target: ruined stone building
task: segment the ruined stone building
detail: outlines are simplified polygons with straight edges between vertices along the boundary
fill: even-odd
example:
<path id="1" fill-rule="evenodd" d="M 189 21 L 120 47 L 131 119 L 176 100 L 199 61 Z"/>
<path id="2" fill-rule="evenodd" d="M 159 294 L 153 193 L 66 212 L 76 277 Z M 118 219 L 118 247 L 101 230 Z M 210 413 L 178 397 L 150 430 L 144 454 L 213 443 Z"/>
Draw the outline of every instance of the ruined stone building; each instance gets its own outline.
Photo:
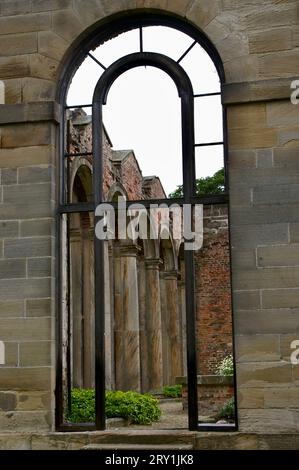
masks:
<path id="1" fill-rule="evenodd" d="M 177 377 L 186 375 L 186 355 L 185 281 L 183 240 L 176 240 L 160 232 L 167 229 L 159 227 L 160 235 L 158 240 L 111 240 L 105 245 L 106 319 L 105 330 L 106 352 L 106 387 L 110 389 L 161 392 L 163 386 L 174 385 Z M 197 353 L 201 374 L 213 375 L 222 359 L 232 353 L 230 264 L 229 259 L 228 216 L 226 208 L 206 206 L 204 221 L 204 246 L 201 252 L 196 254 L 197 335 Z M 70 344 L 72 360 L 71 387 L 94 388 L 94 303 L 93 240 L 94 226 L 93 217 L 89 214 L 80 217 L 76 214 L 70 220 L 71 298 Z M 119 195 L 132 200 L 162 199 L 166 197 L 162 184 L 157 176 L 143 176 L 133 150 L 113 150 L 109 136 L 104 128 L 104 201 L 115 201 Z M 89 199 L 92 192 L 93 157 L 73 157 L 69 169 L 70 174 L 72 201 L 81 202 Z M 70 112 L 68 117 L 70 133 L 69 149 L 71 153 L 82 153 L 91 151 L 92 133 L 91 118 L 81 108 Z"/>
<path id="2" fill-rule="evenodd" d="M 299 447 L 299 372 L 297 344 L 299 337 L 299 158 L 299 107 L 298 103 L 299 57 L 299 1 L 295 0 L 7 0 L 0 0 L 0 429 L 0 449 L 79 449 L 91 443 L 119 443 L 119 435 L 127 445 L 137 442 L 186 443 L 198 449 L 270 449 Z M 159 201 L 171 206 L 158 173 L 144 174 L 139 155 L 132 150 L 114 148 L 103 126 L 103 110 L 115 81 L 136 67 L 157 68 L 172 81 L 180 107 L 183 195 L 176 201 L 180 207 L 203 207 L 203 246 L 198 250 L 186 250 L 186 243 L 161 237 L 157 240 L 100 240 L 93 234 L 101 218 L 95 210 L 103 202 L 115 205 L 118 196 L 125 196 L 125 207 L 129 210 L 133 203 Z M 113 432 L 106 433 L 105 389 L 157 390 L 176 381 L 178 376 L 184 376 L 187 389 L 188 428 L 184 431 L 119 431 L 117 440 Z M 220 360 L 232 351 L 234 356 L 234 394 L 237 419 L 227 427 L 199 420 L 203 399 L 198 389 L 204 377 L 213 375 Z M 70 387 L 95 387 L 95 422 L 76 425 L 66 420 Z M 225 175 L 224 192 L 202 195 L 195 191 L 198 167 L 214 155 L 215 148 L 219 150 Z M 69 91 L 87 61 L 95 74 L 90 90 L 80 89 L 88 101 L 68 102 Z M 134 40 L 130 49 L 120 47 L 110 56 L 101 53 L 130 33 Z M 218 100 L 218 118 L 209 104 L 202 119 L 196 114 L 203 101 Z M 223 125 L 215 138 L 203 137 L 203 130 L 216 129 L 220 112 Z M 171 32 L 172 41 L 151 41 L 158 30 Z M 171 156 L 165 155 L 171 171 Z"/>

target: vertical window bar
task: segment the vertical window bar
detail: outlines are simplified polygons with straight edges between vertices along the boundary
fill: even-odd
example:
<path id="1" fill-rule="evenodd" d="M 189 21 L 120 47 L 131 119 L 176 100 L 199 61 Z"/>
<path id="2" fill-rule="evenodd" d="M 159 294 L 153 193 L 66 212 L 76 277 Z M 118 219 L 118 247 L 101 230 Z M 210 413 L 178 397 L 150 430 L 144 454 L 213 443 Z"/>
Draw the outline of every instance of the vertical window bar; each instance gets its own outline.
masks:
<path id="1" fill-rule="evenodd" d="M 140 52 L 143 52 L 143 29 L 141 26 L 139 30 L 140 46 Z"/>

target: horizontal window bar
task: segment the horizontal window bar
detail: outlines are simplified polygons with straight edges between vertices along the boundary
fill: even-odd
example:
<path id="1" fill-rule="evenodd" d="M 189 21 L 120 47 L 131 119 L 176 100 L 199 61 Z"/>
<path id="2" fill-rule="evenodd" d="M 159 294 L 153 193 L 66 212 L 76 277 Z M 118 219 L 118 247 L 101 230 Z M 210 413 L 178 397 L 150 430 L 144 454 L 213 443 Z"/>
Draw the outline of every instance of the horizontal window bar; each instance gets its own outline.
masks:
<path id="1" fill-rule="evenodd" d="M 89 202 L 85 203 L 67 204 L 66 204 L 59 206 L 58 211 L 58 213 L 62 214 L 67 213 L 86 212 L 93 212 L 95 208 L 94 203 L 90 203 Z"/>
<path id="2" fill-rule="evenodd" d="M 65 153 L 64 156 L 65 158 L 72 157 L 88 156 L 92 156 L 93 154 L 93 152 L 83 152 L 81 153 Z"/>
<path id="3" fill-rule="evenodd" d="M 221 194 L 200 196 L 200 195 L 190 198 L 190 202 L 192 205 L 199 204 L 207 205 L 214 204 L 223 204 L 228 203 L 229 199 L 227 192 Z M 166 206 L 170 206 L 173 204 L 177 204 L 181 206 L 187 202 L 182 198 L 176 198 L 172 199 L 150 200 L 143 200 L 125 201 L 125 206 L 127 210 L 131 206 L 137 204 L 143 205 L 146 208 L 150 208 L 150 206 L 155 204 L 158 205 L 165 204 Z M 87 212 L 93 212 L 95 209 L 94 203 L 77 203 L 75 204 L 66 204 L 62 205 L 57 209 L 60 214 L 66 213 Z M 114 208 L 118 208 L 118 203 L 113 201 L 102 201 L 102 204 L 108 204 Z"/>
<path id="4" fill-rule="evenodd" d="M 205 143 L 195 144 L 195 147 L 202 147 L 211 146 L 220 145 L 224 145 L 224 142 L 222 141 L 220 142 L 213 142 Z"/>
<path id="5" fill-rule="evenodd" d="M 96 430 L 96 428 L 95 424 L 91 423 L 82 423 L 78 424 L 74 423 L 75 424 L 69 423 L 65 423 L 59 426 L 58 425 L 57 431 L 63 432 L 67 432 L 94 431 Z"/>
<path id="6" fill-rule="evenodd" d="M 207 97 L 212 96 L 217 96 L 221 95 L 221 92 L 214 92 L 212 93 L 195 94 L 194 97 L 195 98 Z"/>
<path id="7" fill-rule="evenodd" d="M 222 432 L 227 431 L 225 432 L 237 431 L 237 426 L 231 423 L 224 424 L 208 423 L 199 423 L 197 429 L 198 431 L 207 432 Z"/>
<path id="8" fill-rule="evenodd" d="M 82 108 L 92 107 L 92 104 L 82 104 L 78 105 L 75 105 L 65 106 L 65 109 L 69 109 Z"/>
<path id="9" fill-rule="evenodd" d="M 99 60 L 90 53 L 86 54 L 95 61 L 99 66 L 105 70 L 107 69 Z"/>

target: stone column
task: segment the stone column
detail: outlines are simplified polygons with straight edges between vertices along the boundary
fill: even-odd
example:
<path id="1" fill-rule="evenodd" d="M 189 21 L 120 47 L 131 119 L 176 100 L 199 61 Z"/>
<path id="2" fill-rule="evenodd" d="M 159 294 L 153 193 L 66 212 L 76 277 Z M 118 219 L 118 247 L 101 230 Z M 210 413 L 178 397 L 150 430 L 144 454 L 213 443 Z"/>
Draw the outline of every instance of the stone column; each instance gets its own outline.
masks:
<path id="1" fill-rule="evenodd" d="M 156 391 L 161 390 L 163 383 L 162 341 L 162 325 L 161 314 L 160 291 L 160 284 L 159 271 L 162 263 L 160 259 L 145 259 L 146 275 L 146 286 L 147 286 L 145 303 L 146 307 L 145 311 L 146 325 L 147 351 L 147 361 L 148 391 Z"/>
<path id="2" fill-rule="evenodd" d="M 180 279 L 178 280 L 178 284 L 179 306 L 180 310 L 181 332 L 181 337 L 182 359 L 182 375 L 185 376 L 187 375 L 187 343 L 186 320 L 186 310 L 185 287 L 185 270 L 184 263 L 182 260 L 181 264 L 181 268 Z"/>
<path id="3" fill-rule="evenodd" d="M 140 355 L 141 359 L 140 363 L 141 369 L 141 391 L 144 392 L 148 391 L 148 364 L 147 360 L 148 356 L 147 347 L 146 324 L 146 295 L 147 291 L 145 271 L 145 262 L 143 256 L 138 259 L 138 283 L 139 305 L 139 326 L 140 348 Z"/>
<path id="4" fill-rule="evenodd" d="M 177 277 L 177 271 L 166 271 L 161 273 L 161 281 L 163 285 L 161 292 L 161 301 L 163 336 L 164 346 L 163 344 L 164 385 L 175 385 L 175 378 L 182 375 L 182 355 L 180 323 Z"/>
<path id="5" fill-rule="evenodd" d="M 121 293 L 120 301 L 115 303 L 115 348 L 116 388 L 124 391 L 129 390 L 140 391 L 141 374 L 140 373 L 140 351 L 139 328 L 138 282 L 137 275 L 137 256 L 139 249 L 136 245 L 120 245 L 120 295 Z"/>

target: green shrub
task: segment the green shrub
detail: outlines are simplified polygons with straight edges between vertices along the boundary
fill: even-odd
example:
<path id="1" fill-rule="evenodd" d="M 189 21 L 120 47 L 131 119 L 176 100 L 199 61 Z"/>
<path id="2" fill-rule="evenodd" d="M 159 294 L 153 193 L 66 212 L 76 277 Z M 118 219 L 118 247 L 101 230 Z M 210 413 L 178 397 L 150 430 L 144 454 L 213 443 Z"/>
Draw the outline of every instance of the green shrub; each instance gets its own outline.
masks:
<path id="1" fill-rule="evenodd" d="M 164 386 L 163 389 L 163 395 L 168 398 L 177 398 L 182 396 L 182 385 L 176 385 L 172 386 Z"/>
<path id="2" fill-rule="evenodd" d="M 223 359 L 219 365 L 216 370 L 217 375 L 225 375 L 223 376 L 233 375 L 234 371 L 233 357 L 232 355 L 228 355 Z"/>
<path id="3" fill-rule="evenodd" d="M 226 419 L 230 421 L 235 419 L 235 408 L 234 397 L 232 397 L 232 398 L 228 400 L 222 408 L 221 407 L 218 413 L 218 418 L 221 419 Z"/>
<path id="4" fill-rule="evenodd" d="M 141 394 L 136 392 L 106 391 L 106 401 L 105 405 L 107 418 L 118 417 L 123 418 L 132 423 L 139 424 L 149 424 L 159 419 L 161 415 L 158 400 L 149 394 Z M 71 408 L 71 412 L 69 416 L 69 421 L 76 423 L 81 422 L 93 422 L 95 419 L 95 393 L 94 389 L 73 389 L 71 395 L 72 404 Z"/>

